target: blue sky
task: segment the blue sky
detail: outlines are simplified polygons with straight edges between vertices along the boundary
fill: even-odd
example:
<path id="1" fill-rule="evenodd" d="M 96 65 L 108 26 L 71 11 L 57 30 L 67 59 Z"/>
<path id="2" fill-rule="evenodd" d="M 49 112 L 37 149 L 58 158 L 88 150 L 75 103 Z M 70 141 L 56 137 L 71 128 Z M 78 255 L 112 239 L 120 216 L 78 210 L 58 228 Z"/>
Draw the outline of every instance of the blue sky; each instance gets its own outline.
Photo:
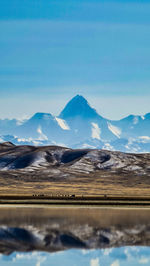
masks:
<path id="1" fill-rule="evenodd" d="M 150 253 L 149 247 L 135 247 L 137 246 L 130 247 L 126 247 L 118 248 L 114 248 L 94 250 L 77 250 L 73 249 L 54 253 L 38 252 L 19 253 L 19 252 L 11 254 L 10 256 L 0 255 L 0 266 L 24 266 L 28 265 L 37 266 L 46 266 L 50 265 L 57 266 L 62 266 L 63 261 L 63 265 L 70 266 L 70 265 L 75 266 L 127 266 L 125 265 L 132 266 L 138 266 L 143 265 L 147 266 L 150 265 Z"/>
<path id="2" fill-rule="evenodd" d="M 38 111 L 49 112 L 57 115 L 68 100 L 77 94 L 81 94 L 86 97 L 93 106 L 97 109 L 100 114 L 113 119 L 117 119 L 131 113 L 136 114 L 142 114 L 150 112 L 149 102 L 150 92 L 150 0 L 139 1 L 135 0 L 131 1 L 127 1 L 70 0 L 21 0 L 0 0 L 0 112 L 0 117 L 20 117 L 26 115 L 30 115 Z"/>

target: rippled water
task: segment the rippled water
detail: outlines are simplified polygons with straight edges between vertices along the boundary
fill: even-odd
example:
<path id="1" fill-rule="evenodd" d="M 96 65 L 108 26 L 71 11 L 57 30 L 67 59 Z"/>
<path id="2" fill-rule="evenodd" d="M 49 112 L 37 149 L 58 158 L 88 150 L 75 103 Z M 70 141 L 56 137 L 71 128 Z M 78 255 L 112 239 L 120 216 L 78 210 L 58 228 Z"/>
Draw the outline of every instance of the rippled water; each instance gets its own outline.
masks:
<path id="1" fill-rule="evenodd" d="M 43 266 L 50 265 L 70 265 L 68 266 L 77 265 L 101 266 L 142 265 L 150 265 L 150 209 L 137 209 L 89 208 L 64 208 L 60 207 L 46 208 L 44 206 L 39 208 L 11 207 L 0 207 L 0 266 L 5 265 L 16 265 L 20 266 L 27 265 Z"/>

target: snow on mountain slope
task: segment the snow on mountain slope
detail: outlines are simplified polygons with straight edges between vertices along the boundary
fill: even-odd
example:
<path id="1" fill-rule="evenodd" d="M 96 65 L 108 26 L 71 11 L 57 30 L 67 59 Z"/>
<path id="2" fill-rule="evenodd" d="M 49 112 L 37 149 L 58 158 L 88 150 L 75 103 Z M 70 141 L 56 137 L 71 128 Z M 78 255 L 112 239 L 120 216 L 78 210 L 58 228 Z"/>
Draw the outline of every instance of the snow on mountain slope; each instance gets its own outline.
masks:
<path id="1" fill-rule="evenodd" d="M 135 116 L 133 120 L 133 124 L 135 125 L 138 124 L 139 120 L 139 117 L 137 116 Z"/>
<path id="2" fill-rule="evenodd" d="M 62 132 L 64 131 L 60 126 L 56 120 L 55 117 L 50 114 L 44 113 L 37 113 L 33 116 L 23 124 L 17 128 L 16 133 L 15 135 L 21 138 L 33 138 L 47 140 L 56 140 L 56 139 L 61 137 Z"/>
<path id="3" fill-rule="evenodd" d="M 150 129 L 150 122 L 149 115 L 147 114 L 144 116 L 130 115 L 120 120 L 116 121 L 109 121 L 112 125 L 117 127 L 121 129 L 122 133 L 121 132 L 121 137 L 126 138 L 134 138 L 138 137 L 142 135 L 149 135 Z"/>
<path id="4" fill-rule="evenodd" d="M 40 136 L 39 135 L 39 140 L 48 140 L 48 138 L 42 131 L 42 129 L 40 125 L 37 129 L 37 133 L 38 132 Z"/>
<path id="5" fill-rule="evenodd" d="M 97 139 L 100 140 L 101 139 L 100 134 L 101 132 L 99 127 L 97 123 L 92 122 L 91 124 L 92 126 L 92 137 L 93 139 Z"/>
<path id="6" fill-rule="evenodd" d="M 107 123 L 107 119 L 104 118 L 98 114 L 94 108 L 92 108 L 85 98 L 79 95 L 77 95 L 68 103 L 60 114 L 59 118 L 64 119 L 66 121 L 70 128 L 70 136 L 68 139 L 68 144 L 70 145 L 81 142 L 85 141 L 84 142 L 88 139 L 92 138 L 108 140 L 112 140 L 116 139 L 116 137 L 108 128 Z M 92 124 L 92 129 L 91 127 Z"/>
<path id="7" fill-rule="evenodd" d="M 63 143 L 63 146 L 72 147 L 86 147 L 100 148 L 104 147 L 117 150 L 131 152 L 131 151 L 140 152 L 150 152 L 149 140 L 150 136 L 150 113 L 143 115 L 130 115 L 120 120 L 109 120 L 99 115 L 93 107 L 91 107 L 87 100 L 82 95 L 75 95 L 67 104 L 62 111 L 59 116 L 55 117 L 49 113 L 36 113 L 30 118 L 20 122 L 15 119 L 10 120 L 6 119 L 0 120 L 0 141 L 11 141 L 17 144 L 40 145 L 47 145 Z"/>
<path id="8" fill-rule="evenodd" d="M 65 120 L 61 119 L 62 118 L 55 117 L 56 121 L 57 121 L 59 126 L 63 129 L 66 130 L 70 130 L 70 128 Z"/>
<path id="9" fill-rule="evenodd" d="M 107 125 L 108 123 L 108 127 L 111 132 L 116 136 L 119 138 L 120 138 L 121 133 L 121 129 L 115 126 L 108 122 Z"/>

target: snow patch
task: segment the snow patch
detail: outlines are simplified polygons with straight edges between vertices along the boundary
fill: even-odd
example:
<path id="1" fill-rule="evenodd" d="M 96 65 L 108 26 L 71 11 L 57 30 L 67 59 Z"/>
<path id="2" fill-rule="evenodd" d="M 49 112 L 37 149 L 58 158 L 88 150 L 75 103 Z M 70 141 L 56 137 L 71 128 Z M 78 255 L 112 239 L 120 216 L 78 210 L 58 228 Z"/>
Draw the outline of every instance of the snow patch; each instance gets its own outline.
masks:
<path id="1" fill-rule="evenodd" d="M 18 118 L 16 124 L 19 126 L 25 123 L 29 118 L 29 116 L 25 115 L 25 116 L 20 117 L 22 118 Z"/>
<path id="2" fill-rule="evenodd" d="M 119 138 L 120 138 L 121 133 L 121 129 L 115 126 L 108 122 L 107 121 L 108 127 L 108 128 L 113 134 Z"/>
<path id="3" fill-rule="evenodd" d="M 42 131 L 42 129 L 40 125 L 37 129 L 37 131 L 40 135 L 39 140 L 48 140 L 48 138 Z"/>
<path id="4" fill-rule="evenodd" d="M 99 262 L 99 258 L 97 258 L 93 259 L 95 258 L 91 259 L 90 264 L 90 266 L 99 266 L 100 265 Z"/>
<path id="5" fill-rule="evenodd" d="M 70 130 L 70 128 L 65 120 L 55 117 L 56 120 L 59 126 L 64 130 Z"/>
<path id="6" fill-rule="evenodd" d="M 112 266 L 120 266 L 119 260 L 115 260 L 111 265 Z"/>
<path id="7" fill-rule="evenodd" d="M 39 154 L 39 155 L 32 164 L 33 167 L 40 167 L 41 164 L 46 163 L 46 161 L 44 157 L 44 154 Z"/>
<path id="8" fill-rule="evenodd" d="M 136 125 L 139 121 L 139 119 L 136 115 L 133 120 L 133 124 Z"/>
<path id="9" fill-rule="evenodd" d="M 101 148 L 104 149 L 113 151 L 114 150 L 113 145 L 112 147 L 109 143 L 105 143 L 105 145 Z"/>
<path id="10" fill-rule="evenodd" d="M 100 136 L 101 131 L 97 123 L 92 122 L 91 125 L 92 123 L 92 137 L 93 139 L 97 139 L 100 140 L 101 139 Z"/>
<path id="11" fill-rule="evenodd" d="M 137 165 L 132 165 L 134 166 L 131 165 L 125 168 L 127 169 L 125 170 L 134 171 L 142 170 L 142 168 L 141 167 Z"/>
<path id="12" fill-rule="evenodd" d="M 91 149 L 95 149 L 97 147 L 95 146 L 94 146 L 84 143 L 81 147 L 84 149 L 88 148 Z"/>
<path id="13" fill-rule="evenodd" d="M 52 144 L 53 145 L 64 147 L 67 147 L 67 145 L 63 143 L 59 143 L 54 141 L 51 142 Z"/>

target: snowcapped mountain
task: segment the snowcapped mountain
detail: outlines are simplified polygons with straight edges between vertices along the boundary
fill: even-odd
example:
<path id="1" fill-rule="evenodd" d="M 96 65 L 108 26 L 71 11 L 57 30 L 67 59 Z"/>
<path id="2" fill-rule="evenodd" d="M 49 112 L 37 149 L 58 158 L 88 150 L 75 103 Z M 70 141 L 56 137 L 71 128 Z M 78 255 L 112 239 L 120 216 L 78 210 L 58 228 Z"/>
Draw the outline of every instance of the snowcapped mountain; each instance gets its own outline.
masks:
<path id="1" fill-rule="evenodd" d="M 37 113 L 34 115 L 28 120 L 17 128 L 16 133 L 17 135 L 21 137 L 34 138 L 38 138 L 44 140 L 48 140 L 49 138 L 53 138 L 53 136 L 55 136 L 57 130 L 58 133 L 56 134 L 60 134 L 62 130 L 54 116 L 50 115 L 52 114 L 44 113 Z"/>
<path id="2" fill-rule="evenodd" d="M 147 115 L 143 116 L 129 115 L 129 116 L 122 119 L 118 121 L 111 121 L 111 124 L 115 126 L 120 129 L 121 129 L 121 137 L 125 138 L 138 137 L 142 136 L 149 135 L 150 127 L 150 118 L 149 114 L 145 114 Z"/>
<path id="3" fill-rule="evenodd" d="M 49 144 L 66 146 L 74 148 L 99 148 L 129 152 L 150 152 L 150 113 L 143 116 L 129 115 L 129 116 L 117 121 L 107 119 L 98 114 L 96 110 L 90 106 L 90 105 L 83 96 L 77 95 L 69 101 L 58 117 L 56 117 L 49 113 L 36 113 L 31 118 L 21 122 L 15 119 L 11 120 L 8 119 L 0 120 L 0 142 L 7 141 L 11 141 L 15 144 L 47 145 Z"/>
<path id="4" fill-rule="evenodd" d="M 16 129 L 19 123 L 16 119 L 1 119 L 0 122 L 0 134 L 6 134 L 10 133 L 8 134 L 13 134 L 15 129 Z"/>
<path id="5" fill-rule="evenodd" d="M 110 131 L 108 127 L 107 120 L 98 114 L 95 109 L 91 107 L 85 98 L 79 95 L 77 95 L 68 103 L 60 114 L 59 117 L 67 122 L 68 125 L 71 130 L 71 138 L 69 141 L 70 144 L 72 141 L 72 135 L 74 135 L 74 139 L 76 143 L 90 138 L 100 140 L 98 141 L 107 140 L 115 140 L 116 138 L 115 134 L 111 131 Z"/>
<path id="6" fill-rule="evenodd" d="M 92 108 L 84 97 L 80 95 L 76 95 L 75 97 L 70 100 L 60 114 L 59 117 L 65 120 L 72 120 L 74 118 L 80 118 L 88 120 L 90 119 L 101 118 L 103 119 L 96 111 L 94 108 Z"/>

